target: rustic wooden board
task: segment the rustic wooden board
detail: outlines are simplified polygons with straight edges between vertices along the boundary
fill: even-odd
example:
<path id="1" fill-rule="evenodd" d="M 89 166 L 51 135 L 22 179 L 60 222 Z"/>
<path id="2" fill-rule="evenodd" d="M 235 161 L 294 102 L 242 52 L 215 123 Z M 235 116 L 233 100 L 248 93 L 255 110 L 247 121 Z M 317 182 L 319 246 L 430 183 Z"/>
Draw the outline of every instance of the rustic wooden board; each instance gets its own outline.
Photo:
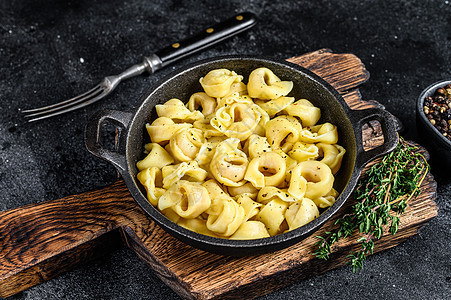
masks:
<path id="1" fill-rule="evenodd" d="M 358 248 L 357 235 L 352 236 L 335 245 L 331 259 L 326 262 L 313 257 L 315 236 L 333 228 L 333 223 L 353 202 L 352 198 L 336 216 L 310 237 L 295 245 L 273 253 L 250 257 L 236 258 L 212 254 L 187 246 L 166 233 L 147 217 L 135 203 L 121 179 L 113 185 L 100 190 L 26 206 L 0 213 L 0 296 L 6 297 L 43 282 L 97 256 L 120 246 L 122 242 L 148 263 L 158 276 L 179 295 L 186 299 L 243 298 L 248 299 L 271 292 L 281 287 L 344 265 L 349 251 Z M 305 66 L 328 81 L 341 93 L 352 108 L 359 109 L 381 105 L 374 101 L 362 101 L 357 87 L 368 79 L 369 75 L 361 61 L 353 54 L 335 54 L 325 48 L 299 57 L 290 58 L 289 61 Z M 375 245 L 375 252 L 393 247 L 415 234 L 420 226 L 438 214 L 435 202 L 437 184 L 429 173 L 421 187 L 421 194 L 409 204 L 405 212 L 401 217 L 399 231 L 395 236 L 386 233 Z M 384 142 L 376 123 L 364 128 L 365 149 L 369 149 Z"/>

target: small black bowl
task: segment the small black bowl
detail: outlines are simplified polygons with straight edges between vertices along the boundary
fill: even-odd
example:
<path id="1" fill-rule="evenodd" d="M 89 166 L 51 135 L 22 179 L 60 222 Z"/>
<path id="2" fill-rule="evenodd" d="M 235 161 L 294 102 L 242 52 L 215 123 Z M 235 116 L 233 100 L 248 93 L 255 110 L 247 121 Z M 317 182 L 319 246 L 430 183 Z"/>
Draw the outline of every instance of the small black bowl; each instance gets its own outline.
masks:
<path id="1" fill-rule="evenodd" d="M 435 128 L 427 118 L 423 110 L 425 98 L 434 95 L 436 90 L 441 87 L 445 87 L 446 85 L 451 84 L 451 80 L 443 80 L 432 84 L 422 91 L 417 101 L 416 114 L 417 129 L 420 136 L 425 143 L 425 145 L 431 155 L 430 162 L 434 169 L 434 165 L 440 166 L 437 170 L 442 170 L 447 168 L 445 167 L 451 167 L 451 141 L 446 138 L 437 128 Z"/>

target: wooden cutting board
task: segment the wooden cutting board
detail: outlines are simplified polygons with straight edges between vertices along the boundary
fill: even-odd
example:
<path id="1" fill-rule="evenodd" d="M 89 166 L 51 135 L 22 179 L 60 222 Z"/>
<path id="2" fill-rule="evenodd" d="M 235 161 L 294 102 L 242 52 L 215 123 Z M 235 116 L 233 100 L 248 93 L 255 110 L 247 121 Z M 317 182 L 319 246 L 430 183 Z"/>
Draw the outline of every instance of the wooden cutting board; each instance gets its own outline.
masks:
<path id="1" fill-rule="evenodd" d="M 104 189 L 22 207 L 0 213 L 0 296 L 7 297 L 52 278 L 78 265 L 114 249 L 124 244 L 131 249 L 153 269 L 158 277 L 178 294 L 186 299 L 243 298 L 250 299 L 273 291 L 281 287 L 344 265 L 349 251 L 359 249 L 357 233 L 334 246 L 332 258 L 328 261 L 316 259 L 312 254 L 315 250 L 316 237 L 333 228 L 333 222 L 355 201 L 351 198 L 338 214 L 310 237 L 293 246 L 273 253 L 251 257 L 236 258 L 211 254 L 186 245 L 167 234 L 145 215 L 131 197 L 123 181 L 119 181 Z M 363 101 L 357 88 L 370 77 L 359 58 L 352 54 L 335 54 L 325 48 L 311 53 L 288 59 L 309 69 L 325 79 L 338 90 L 353 109 L 361 109 L 381 105 L 375 101 Z M 437 207 L 434 201 L 436 194 L 436 183 L 429 173 L 421 187 L 421 193 L 416 199 L 410 202 L 405 212 L 401 217 L 399 230 L 396 235 L 386 234 L 375 244 L 375 252 L 393 247 L 417 233 L 418 228 L 437 214 Z M 364 130 L 365 149 L 369 149 L 384 142 L 377 124 L 369 124 Z"/>

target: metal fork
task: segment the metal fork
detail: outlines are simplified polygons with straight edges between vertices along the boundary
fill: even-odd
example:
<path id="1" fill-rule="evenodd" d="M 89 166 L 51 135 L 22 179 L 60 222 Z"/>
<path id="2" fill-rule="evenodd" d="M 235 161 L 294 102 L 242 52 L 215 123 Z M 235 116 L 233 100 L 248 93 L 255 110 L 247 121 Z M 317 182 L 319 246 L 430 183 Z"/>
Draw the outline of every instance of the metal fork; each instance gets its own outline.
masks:
<path id="1" fill-rule="evenodd" d="M 248 12 L 244 12 L 233 17 L 227 20 L 210 27 L 194 36 L 166 47 L 149 56 L 143 58 L 143 62 L 132 66 L 123 72 L 117 75 L 105 77 L 97 86 L 90 90 L 73 98 L 48 106 L 32 109 L 23 110 L 22 112 L 28 120 L 28 122 L 36 121 L 66 113 L 84 107 L 97 101 L 103 98 L 113 91 L 119 83 L 126 79 L 140 75 L 146 72 L 152 74 L 156 71 L 178 60 L 208 47 L 250 28 L 255 25 L 256 19 L 254 14 Z"/>

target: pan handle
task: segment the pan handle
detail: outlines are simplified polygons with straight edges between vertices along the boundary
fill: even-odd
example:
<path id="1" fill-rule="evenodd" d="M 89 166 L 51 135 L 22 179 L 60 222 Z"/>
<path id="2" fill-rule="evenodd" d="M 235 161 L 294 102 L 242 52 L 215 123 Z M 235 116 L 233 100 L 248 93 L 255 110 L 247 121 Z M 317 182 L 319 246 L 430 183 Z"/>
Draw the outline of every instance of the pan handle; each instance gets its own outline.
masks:
<path id="1" fill-rule="evenodd" d="M 91 117 L 87 124 L 85 131 L 85 144 L 89 152 L 113 164 L 121 174 L 127 169 L 127 162 L 125 154 L 125 144 L 123 132 L 127 132 L 129 124 L 133 116 L 133 113 L 114 110 L 104 110 L 96 113 Z M 124 128 L 121 135 L 119 137 L 117 151 L 113 151 L 103 148 L 100 142 L 102 131 L 102 125 L 107 121 L 112 121 L 120 126 Z"/>
<path id="2" fill-rule="evenodd" d="M 398 137 L 396 127 L 396 123 L 393 116 L 388 112 L 383 109 L 374 107 L 375 108 L 371 108 L 360 110 L 350 110 L 349 112 L 350 118 L 354 128 L 355 136 L 357 145 L 356 162 L 356 167 L 361 170 L 362 170 L 365 165 L 371 161 L 394 150 L 398 143 Z M 380 122 L 384 139 L 384 143 L 377 147 L 367 151 L 364 150 L 363 144 L 362 129 L 364 124 L 374 120 Z"/>

